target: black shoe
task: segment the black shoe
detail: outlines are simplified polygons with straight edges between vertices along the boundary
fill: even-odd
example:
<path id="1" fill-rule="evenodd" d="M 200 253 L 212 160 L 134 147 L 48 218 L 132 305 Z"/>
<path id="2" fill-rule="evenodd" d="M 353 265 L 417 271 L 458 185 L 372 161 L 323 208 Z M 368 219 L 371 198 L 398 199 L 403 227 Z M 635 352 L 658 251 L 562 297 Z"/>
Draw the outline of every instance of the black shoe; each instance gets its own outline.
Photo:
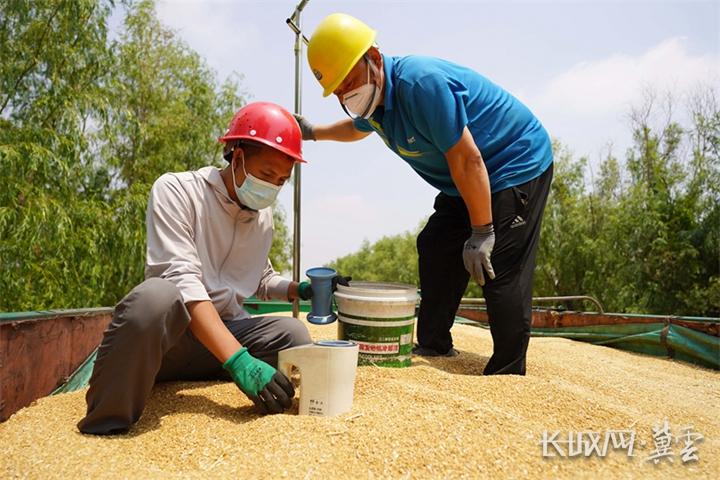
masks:
<path id="1" fill-rule="evenodd" d="M 417 344 L 416 343 L 411 352 L 415 355 L 427 357 L 455 357 L 459 355 L 459 352 L 453 348 L 449 348 L 451 349 L 445 353 L 441 353 L 436 350 L 427 347 L 423 347 Z"/>

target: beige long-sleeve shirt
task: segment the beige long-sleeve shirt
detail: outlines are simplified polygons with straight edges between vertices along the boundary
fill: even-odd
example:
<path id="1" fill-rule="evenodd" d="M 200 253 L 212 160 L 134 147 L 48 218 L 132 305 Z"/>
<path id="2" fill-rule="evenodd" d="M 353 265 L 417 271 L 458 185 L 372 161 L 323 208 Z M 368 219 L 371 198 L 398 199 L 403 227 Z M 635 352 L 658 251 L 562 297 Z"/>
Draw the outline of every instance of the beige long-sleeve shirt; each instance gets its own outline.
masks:
<path id="1" fill-rule="evenodd" d="M 275 272 L 268 258 L 273 236 L 272 208 L 255 211 L 240 208 L 229 196 L 218 169 L 214 167 L 206 167 L 197 171 L 163 174 L 153 185 L 147 209 L 146 221 L 147 233 L 147 249 L 145 278 L 160 277 L 171 281 L 178 286 L 184 302 L 211 300 L 223 320 L 251 317 L 243 307 L 243 301 L 254 294 L 261 299 L 279 298 L 286 300 L 290 281 Z"/>

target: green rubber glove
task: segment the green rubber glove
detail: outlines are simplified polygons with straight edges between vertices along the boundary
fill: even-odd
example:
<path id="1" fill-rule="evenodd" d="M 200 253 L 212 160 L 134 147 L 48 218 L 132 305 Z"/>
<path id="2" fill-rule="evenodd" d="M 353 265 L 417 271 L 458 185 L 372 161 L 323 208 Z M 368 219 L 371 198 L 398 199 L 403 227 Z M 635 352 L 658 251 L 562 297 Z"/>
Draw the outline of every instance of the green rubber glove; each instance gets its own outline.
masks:
<path id="1" fill-rule="evenodd" d="M 233 380 L 242 392 L 248 396 L 263 413 L 280 413 L 291 406 L 294 395 L 294 387 L 287 377 L 268 364 L 250 355 L 246 347 L 242 347 L 223 364 L 223 368 L 229 372 Z"/>
<path id="2" fill-rule="evenodd" d="M 311 299 L 313 295 L 313 291 L 310 283 L 306 281 L 298 283 L 298 294 L 299 298 L 303 300 L 307 300 Z"/>

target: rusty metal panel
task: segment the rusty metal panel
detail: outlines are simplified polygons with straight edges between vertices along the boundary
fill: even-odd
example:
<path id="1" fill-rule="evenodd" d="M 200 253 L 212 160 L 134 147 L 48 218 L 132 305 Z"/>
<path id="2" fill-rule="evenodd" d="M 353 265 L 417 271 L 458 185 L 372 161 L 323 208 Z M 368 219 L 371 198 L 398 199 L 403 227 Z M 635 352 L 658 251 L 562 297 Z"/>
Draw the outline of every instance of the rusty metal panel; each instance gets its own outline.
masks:
<path id="1" fill-rule="evenodd" d="M 4 321 L 0 324 L 0 421 L 4 421 L 17 410 L 50 393 L 66 379 L 100 343 L 104 331 L 112 320 L 109 308 L 87 314 L 75 311 L 68 315 L 58 314 L 38 318 Z"/>
<path id="2" fill-rule="evenodd" d="M 553 328 L 631 324 L 643 324 L 662 323 L 678 325 L 716 337 L 720 336 L 720 324 L 717 323 L 717 319 L 710 319 L 706 322 L 684 320 L 673 316 L 652 316 L 591 313 L 571 311 L 560 312 L 553 310 L 533 310 L 531 327 L 536 328 Z M 488 324 L 487 310 L 470 307 L 465 307 L 461 305 L 457 312 L 458 316 L 477 321 L 484 324 Z"/>

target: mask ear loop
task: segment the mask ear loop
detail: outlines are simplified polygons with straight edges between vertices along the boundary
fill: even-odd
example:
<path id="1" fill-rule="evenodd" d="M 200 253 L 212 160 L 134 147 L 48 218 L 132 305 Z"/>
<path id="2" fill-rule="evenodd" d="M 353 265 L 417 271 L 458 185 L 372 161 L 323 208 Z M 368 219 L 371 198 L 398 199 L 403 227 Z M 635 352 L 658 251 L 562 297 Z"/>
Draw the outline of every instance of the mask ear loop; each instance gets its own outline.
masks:
<path id="1" fill-rule="evenodd" d="M 349 117 L 354 120 L 360 118 L 365 119 L 367 114 L 369 113 L 369 110 L 375 101 L 379 88 L 375 88 L 373 91 L 373 95 L 365 110 L 362 115 L 354 116 L 349 112 L 343 102 L 339 99 L 342 108 L 345 113 Z M 370 83 L 370 71 L 372 63 L 366 52 L 363 58 L 364 58 L 368 66 L 368 79 L 367 83 Z M 375 70 L 374 65 L 373 66 L 373 70 Z"/>
<path id="2" fill-rule="evenodd" d="M 344 104 L 340 101 L 341 106 L 346 115 L 353 120 L 360 117 L 357 117 L 353 115 L 349 112 Z"/>
<path id="3" fill-rule="evenodd" d="M 245 167 L 244 151 L 241 148 L 242 160 L 242 166 L 244 174 L 247 179 L 248 175 L 248 174 Z"/>
<path id="4" fill-rule="evenodd" d="M 360 115 L 361 118 L 366 119 L 366 117 L 369 113 L 371 108 L 374 103 L 379 89 L 375 86 L 373 90 L 373 95 L 371 99 L 362 115 Z M 371 63 L 372 63 L 366 52 L 364 57 L 368 67 L 368 83 L 370 83 L 370 77 Z"/>
<path id="5" fill-rule="evenodd" d="M 240 145 L 233 147 L 229 154 L 231 157 L 230 164 L 231 162 L 231 172 L 233 183 L 234 188 L 237 189 L 237 184 L 235 176 L 236 175 L 235 170 L 235 164 L 234 153 L 235 149 Z M 242 165 L 244 174 L 247 179 L 247 173 L 245 169 L 244 160 L 244 151 L 241 149 L 243 163 Z"/>
<path id="6" fill-rule="evenodd" d="M 233 186 L 237 192 L 238 188 L 235 176 L 235 165 L 234 154 L 231 158 L 231 171 Z M 245 176 L 243 182 L 244 184 L 248 177 L 245 167 L 244 156 L 244 152 L 241 148 L 242 160 L 242 165 Z M 248 210 L 255 211 L 255 210 L 243 204 L 238 197 L 238 202 L 240 206 L 243 210 Z M 230 150 L 232 152 L 236 151 L 234 150 L 239 147 L 239 145 Z"/>

